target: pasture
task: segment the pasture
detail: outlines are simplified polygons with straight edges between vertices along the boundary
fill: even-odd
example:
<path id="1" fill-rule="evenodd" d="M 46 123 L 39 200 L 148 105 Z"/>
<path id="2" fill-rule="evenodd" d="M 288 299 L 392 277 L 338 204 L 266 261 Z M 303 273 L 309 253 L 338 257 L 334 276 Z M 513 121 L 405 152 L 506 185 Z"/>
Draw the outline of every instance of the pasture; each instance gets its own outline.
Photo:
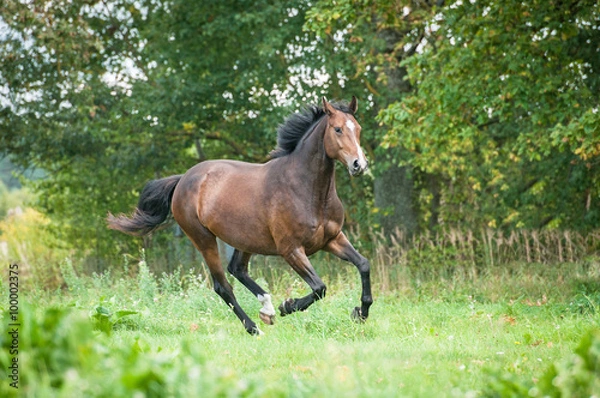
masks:
<path id="1" fill-rule="evenodd" d="M 328 256 L 319 256 L 314 263 L 328 286 L 328 296 L 305 311 L 276 319 L 274 326 L 259 325 L 265 335 L 251 337 L 239 325 L 238 320 L 208 284 L 202 273 L 191 272 L 153 275 L 145 263 L 115 266 L 110 272 L 91 276 L 79 275 L 67 261 L 60 268 L 66 286 L 53 292 L 31 289 L 21 293 L 21 327 L 19 339 L 20 384 L 18 392 L 3 379 L 1 388 L 2 396 L 108 396 L 117 397 L 208 396 L 274 396 L 289 397 L 320 396 L 379 397 L 402 396 L 496 396 L 537 394 L 553 363 L 557 369 L 579 369 L 565 364 L 588 331 L 598 327 L 600 263 L 592 259 L 578 263 L 518 264 L 474 270 L 467 267 L 418 267 L 402 266 L 374 267 L 374 298 L 371 317 L 363 324 L 353 322 L 349 315 L 360 293 L 360 280 L 354 268 Z M 276 305 L 288 295 L 307 292 L 306 286 L 282 263 L 257 257 L 250 272 L 271 291 Z M 251 293 L 231 279 L 242 307 L 257 321 L 260 305 Z M 9 365 L 7 330 L 2 331 L 2 367 Z M 597 379 L 592 378 L 586 391 L 598 391 Z M 7 309 L 3 304 L 3 326 L 7 325 Z M 563 385 L 575 376 L 563 375 Z M 2 297 L 9 296 L 4 282 Z M 557 385 L 563 392 L 572 387 Z"/>

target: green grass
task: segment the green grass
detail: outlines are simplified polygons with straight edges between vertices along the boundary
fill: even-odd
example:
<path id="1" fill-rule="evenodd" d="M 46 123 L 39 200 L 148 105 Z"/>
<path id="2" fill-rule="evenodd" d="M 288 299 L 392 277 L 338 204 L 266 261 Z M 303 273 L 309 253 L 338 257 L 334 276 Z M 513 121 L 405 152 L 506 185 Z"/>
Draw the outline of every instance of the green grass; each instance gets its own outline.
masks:
<path id="1" fill-rule="evenodd" d="M 488 393 L 490 384 L 512 378 L 528 388 L 533 387 L 553 363 L 560 363 L 573 352 L 586 332 L 599 326 L 600 286 L 597 263 L 494 267 L 476 272 L 468 269 L 400 269 L 374 272 L 375 301 L 369 320 L 363 324 L 353 323 L 349 314 L 359 301 L 359 281 L 352 268 L 344 270 L 323 263 L 318 266 L 328 285 L 328 296 L 307 311 L 277 319 L 274 326 L 259 325 L 265 334 L 257 338 L 247 335 L 239 321 L 204 281 L 189 274 L 154 277 L 143 265 L 136 278 L 124 277 L 118 272 L 90 277 L 77 276 L 68 263 L 61 269 L 69 286 L 60 290 L 22 292 L 22 313 L 21 396 L 133 396 L 136 391 L 145 396 L 320 396 L 379 397 L 402 396 L 477 396 Z M 306 287 L 283 267 L 275 265 L 260 274 L 260 283 L 269 287 L 277 305 L 287 297 L 307 294 Z M 259 302 L 237 282 L 234 289 L 243 308 L 258 322 Z M 93 326 L 102 330 L 97 321 L 99 309 L 113 315 L 105 332 L 93 331 Z M 6 332 L 2 332 L 2 367 L 7 363 Z M 15 394 L 6 381 L 2 381 L 0 395 Z M 136 311 L 121 317 L 113 316 L 118 311 Z"/>

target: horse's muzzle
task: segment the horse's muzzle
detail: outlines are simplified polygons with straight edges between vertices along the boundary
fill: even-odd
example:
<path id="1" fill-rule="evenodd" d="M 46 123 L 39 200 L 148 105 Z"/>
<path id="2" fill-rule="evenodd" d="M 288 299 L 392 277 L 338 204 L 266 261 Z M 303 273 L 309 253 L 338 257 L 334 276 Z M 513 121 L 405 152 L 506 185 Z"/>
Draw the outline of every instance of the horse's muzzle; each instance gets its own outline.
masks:
<path id="1" fill-rule="evenodd" d="M 359 159 L 355 159 L 352 163 L 348 168 L 349 169 L 349 173 L 354 177 L 362 175 L 367 169 L 368 167 L 368 163 L 365 159 L 361 162 Z"/>

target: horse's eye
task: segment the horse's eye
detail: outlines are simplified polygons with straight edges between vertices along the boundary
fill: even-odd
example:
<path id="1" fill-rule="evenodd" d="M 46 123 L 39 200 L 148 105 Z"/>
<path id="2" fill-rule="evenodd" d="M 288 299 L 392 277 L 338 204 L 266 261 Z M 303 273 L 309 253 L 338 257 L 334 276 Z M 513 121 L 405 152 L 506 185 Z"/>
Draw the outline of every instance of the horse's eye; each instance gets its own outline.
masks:
<path id="1" fill-rule="evenodd" d="M 335 127 L 334 129 L 337 134 L 341 134 L 342 132 L 341 128 L 339 127 Z"/>

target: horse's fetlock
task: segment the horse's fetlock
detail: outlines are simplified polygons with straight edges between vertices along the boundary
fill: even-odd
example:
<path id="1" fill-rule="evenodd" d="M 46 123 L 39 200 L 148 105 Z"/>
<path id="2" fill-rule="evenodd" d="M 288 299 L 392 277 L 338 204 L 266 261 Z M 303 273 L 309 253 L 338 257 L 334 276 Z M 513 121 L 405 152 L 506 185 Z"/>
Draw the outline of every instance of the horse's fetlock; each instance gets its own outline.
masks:
<path id="1" fill-rule="evenodd" d="M 314 292 L 315 297 L 317 300 L 320 299 L 324 298 L 326 295 L 326 285 L 323 284 L 315 289 Z"/>

